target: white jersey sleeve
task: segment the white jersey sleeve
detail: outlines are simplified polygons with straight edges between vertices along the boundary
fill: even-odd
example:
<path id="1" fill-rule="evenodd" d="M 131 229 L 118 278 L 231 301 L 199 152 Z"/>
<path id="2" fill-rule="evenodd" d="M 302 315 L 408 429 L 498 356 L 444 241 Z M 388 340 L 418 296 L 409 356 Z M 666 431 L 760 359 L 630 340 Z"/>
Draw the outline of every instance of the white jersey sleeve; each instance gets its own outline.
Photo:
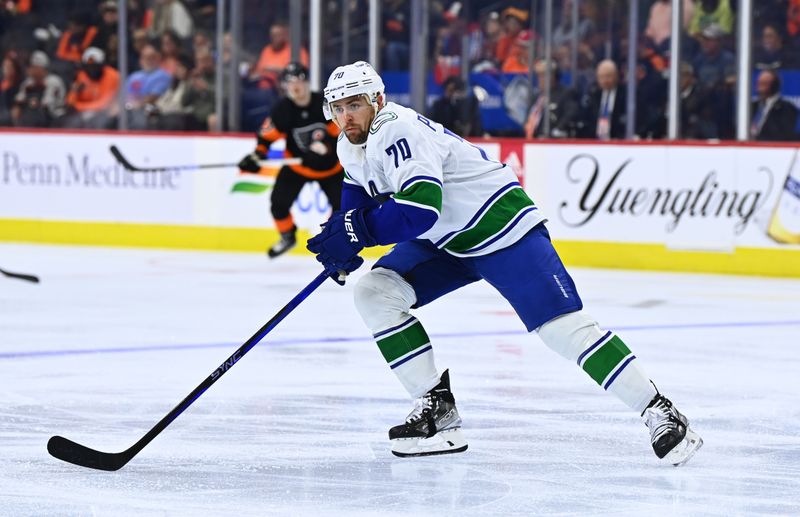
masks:
<path id="1" fill-rule="evenodd" d="M 382 187 L 390 193 L 395 202 L 433 211 L 439 216 L 441 210 L 443 177 L 443 157 L 421 131 L 417 121 L 409 118 L 407 113 L 398 114 L 391 110 L 383 110 L 376 118 L 372 125 L 367 154 L 368 166 L 386 181 Z"/>

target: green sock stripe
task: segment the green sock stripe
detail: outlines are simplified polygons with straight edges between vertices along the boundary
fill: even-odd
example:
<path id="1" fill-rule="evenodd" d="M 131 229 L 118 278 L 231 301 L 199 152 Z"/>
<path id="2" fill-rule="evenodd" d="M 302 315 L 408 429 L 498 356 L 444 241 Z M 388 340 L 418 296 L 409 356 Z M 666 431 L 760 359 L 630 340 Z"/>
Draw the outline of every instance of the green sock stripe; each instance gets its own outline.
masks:
<path id="1" fill-rule="evenodd" d="M 413 351 L 426 345 L 430 342 L 429 338 L 421 323 L 418 321 L 412 325 L 401 331 L 386 337 L 377 340 L 378 346 L 387 363 L 391 363 L 401 357 Z"/>
<path id="2" fill-rule="evenodd" d="M 619 366 L 619 365 L 631 352 L 622 340 L 615 335 L 600 347 L 584 362 L 582 367 L 591 378 L 601 385 L 608 375 Z"/>

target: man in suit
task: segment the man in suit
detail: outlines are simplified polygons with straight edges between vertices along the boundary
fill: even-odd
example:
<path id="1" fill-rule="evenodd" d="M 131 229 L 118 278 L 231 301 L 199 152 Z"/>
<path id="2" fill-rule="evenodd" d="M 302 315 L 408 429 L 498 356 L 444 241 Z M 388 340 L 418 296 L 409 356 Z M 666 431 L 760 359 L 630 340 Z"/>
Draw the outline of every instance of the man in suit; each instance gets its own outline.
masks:
<path id="1" fill-rule="evenodd" d="M 573 136 L 579 113 L 580 107 L 573 90 L 560 83 L 560 75 L 556 63 L 552 62 L 549 67 L 544 61 L 540 61 L 534 66 L 539 86 L 537 94 L 529 111 L 524 127 L 526 138 L 564 138 Z M 545 132 L 545 117 L 549 110 L 549 133 Z M 550 81 L 550 91 L 549 102 L 546 96 L 546 83 Z"/>
<path id="2" fill-rule="evenodd" d="M 596 70 L 596 82 L 583 99 L 582 136 L 586 138 L 595 138 L 601 140 L 620 139 L 625 138 L 626 131 L 627 95 L 625 85 L 620 84 L 618 68 L 613 61 L 608 59 L 600 62 Z"/>
<path id="3" fill-rule="evenodd" d="M 752 103 L 752 116 L 750 132 L 751 138 L 758 141 L 787 141 L 798 140 L 798 135 L 795 130 L 797 126 L 798 110 L 793 104 L 781 98 L 780 91 L 781 86 L 779 76 L 775 70 L 763 70 L 758 76 L 756 87 L 758 99 Z"/>

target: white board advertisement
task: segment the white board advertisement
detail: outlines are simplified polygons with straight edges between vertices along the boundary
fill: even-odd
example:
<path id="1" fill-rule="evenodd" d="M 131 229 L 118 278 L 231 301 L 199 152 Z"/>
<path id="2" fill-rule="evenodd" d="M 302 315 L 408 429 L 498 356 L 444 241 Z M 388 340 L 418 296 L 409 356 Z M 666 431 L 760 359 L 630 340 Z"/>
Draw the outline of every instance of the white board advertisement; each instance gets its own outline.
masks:
<path id="1" fill-rule="evenodd" d="M 625 145 L 556 145 L 538 146 L 530 144 L 533 149 L 526 150 L 529 180 L 525 182 L 550 219 L 549 224 L 556 238 L 564 240 L 606 241 L 636 243 L 660 243 L 674 249 L 730 251 L 738 246 L 759 247 L 787 246 L 770 234 L 769 227 L 796 153 L 795 149 L 772 147 L 744 147 Z"/>

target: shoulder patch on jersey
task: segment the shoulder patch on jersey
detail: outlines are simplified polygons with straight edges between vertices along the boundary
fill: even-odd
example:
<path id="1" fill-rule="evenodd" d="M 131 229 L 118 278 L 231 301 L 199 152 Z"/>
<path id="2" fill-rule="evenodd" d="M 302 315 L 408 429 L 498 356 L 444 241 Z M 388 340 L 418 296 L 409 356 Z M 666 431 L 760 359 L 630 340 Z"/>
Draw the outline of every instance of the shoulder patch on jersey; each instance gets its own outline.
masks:
<path id="1" fill-rule="evenodd" d="M 375 134 L 384 125 L 389 122 L 397 119 L 398 117 L 396 113 L 389 111 L 381 111 L 375 118 L 369 130 L 370 134 Z"/>

